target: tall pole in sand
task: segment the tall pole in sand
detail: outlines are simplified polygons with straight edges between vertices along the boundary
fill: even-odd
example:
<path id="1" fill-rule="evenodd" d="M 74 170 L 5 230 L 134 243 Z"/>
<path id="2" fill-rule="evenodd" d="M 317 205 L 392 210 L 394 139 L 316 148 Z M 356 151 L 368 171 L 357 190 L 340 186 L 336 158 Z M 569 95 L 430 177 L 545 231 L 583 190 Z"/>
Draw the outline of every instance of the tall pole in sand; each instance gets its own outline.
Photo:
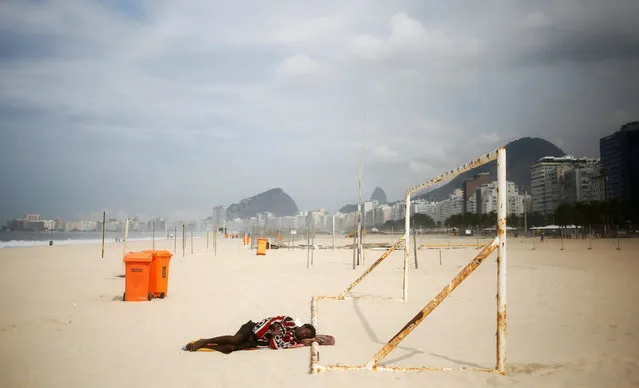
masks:
<path id="1" fill-rule="evenodd" d="M 616 226 L 616 230 L 617 244 L 617 248 L 615 249 L 619 250 L 621 249 L 620 246 L 619 232 L 619 228 L 617 224 Z"/>
<path id="2" fill-rule="evenodd" d="M 353 237 L 353 246 L 352 250 L 353 252 L 353 269 L 356 269 L 356 255 L 357 247 L 356 249 L 357 241 L 357 235 L 354 230 Z"/>
<path id="3" fill-rule="evenodd" d="M 123 250 L 122 257 L 123 255 L 123 258 L 126 253 L 126 245 L 128 237 L 129 221 L 129 219 L 126 219 L 125 222 L 125 231 L 123 245 Z"/>
<path id="4" fill-rule="evenodd" d="M 306 227 L 307 235 L 307 270 L 310 266 L 310 235 L 308 223 L 307 224 L 307 229 Z"/>
<path id="5" fill-rule="evenodd" d="M 357 265 L 360 265 L 360 259 L 362 256 L 362 191 L 362 175 L 363 165 L 364 143 L 364 138 L 365 124 L 362 129 L 362 145 L 359 159 L 358 178 L 358 197 L 357 220 Z M 364 121 L 366 121 L 366 112 L 364 116 Z"/>
<path id="6" fill-rule="evenodd" d="M 314 252 L 315 248 L 314 244 L 315 232 L 315 224 L 313 219 L 312 230 L 312 245 L 313 247 L 311 251 L 311 265 L 315 264 L 314 263 Z"/>
<path id="7" fill-rule="evenodd" d="M 191 228 L 190 233 L 190 238 L 191 250 L 191 254 L 195 253 L 194 252 L 193 245 L 193 231 Z"/>
<path id="8" fill-rule="evenodd" d="M 105 233 L 106 211 L 103 211 L 103 215 L 102 232 L 102 249 L 101 258 L 104 258 L 104 247 Z"/>
<path id="9" fill-rule="evenodd" d="M 507 218 L 508 210 L 506 166 L 506 149 L 501 147 L 498 151 L 497 162 L 498 194 L 498 211 L 497 228 L 499 241 L 497 263 L 497 331 L 496 335 L 497 343 L 496 349 L 497 355 L 496 370 L 505 375 L 506 369 L 506 306 L 507 292 L 506 285 L 507 277 L 506 273 L 507 269 Z"/>
<path id="10" fill-rule="evenodd" d="M 526 238 L 528 234 L 527 221 L 527 196 L 526 187 L 527 186 L 523 185 L 524 191 L 524 230 Z"/>
<path id="11" fill-rule="evenodd" d="M 334 251 L 335 247 L 335 215 L 333 212 L 332 219 L 332 248 Z"/>
<path id="12" fill-rule="evenodd" d="M 411 196 L 410 191 L 407 191 L 405 201 L 405 224 L 404 247 L 403 274 L 402 300 L 407 303 L 407 298 L 408 286 L 407 282 L 408 272 L 408 259 L 409 253 L 410 231 L 410 210 Z"/>
<path id="13" fill-rule="evenodd" d="M 418 269 L 418 262 L 417 251 L 416 230 L 413 224 L 413 237 L 414 255 L 415 269 Z"/>
<path id="14" fill-rule="evenodd" d="M 185 255 L 185 224 L 183 224 L 182 227 L 182 248 L 183 258 Z"/>
<path id="15" fill-rule="evenodd" d="M 123 251 L 122 258 L 123 256 L 122 265 L 122 274 L 125 274 L 126 272 L 124 257 L 126 253 L 126 246 L 128 238 L 129 223 L 129 219 L 127 218 L 125 222 L 125 232 L 123 246 Z"/>
<path id="16" fill-rule="evenodd" d="M 174 242 L 174 255 L 177 254 L 177 226 L 174 226 L 174 236 L 173 234 Z"/>

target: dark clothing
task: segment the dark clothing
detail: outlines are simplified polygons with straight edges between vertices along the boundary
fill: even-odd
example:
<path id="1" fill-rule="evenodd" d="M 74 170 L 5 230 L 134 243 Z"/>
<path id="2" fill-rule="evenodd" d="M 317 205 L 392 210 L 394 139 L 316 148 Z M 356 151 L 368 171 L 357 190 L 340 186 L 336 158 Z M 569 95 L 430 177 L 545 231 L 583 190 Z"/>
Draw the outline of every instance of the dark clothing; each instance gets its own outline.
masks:
<path id="1" fill-rule="evenodd" d="M 273 349 L 284 349 L 296 345 L 298 340 L 295 337 L 294 330 L 297 326 L 291 317 L 282 315 L 280 316 L 266 318 L 256 323 L 250 320 L 241 326 L 235 335 L 241 337 L 241 343 L 237 346 L 237 350 L 260 347 L 269 347 Z M 277 327 L 274 332 L 274 327 Z"/>
<path id="2" fill-rule="evenodd" d="M 257 337 L 253 330 L 256 325 L 257 324 L 250 320 L 242 325 L 238 331 L 237 330 L 236 336 L 240 336 L 242 340 L 240 344 L 236 345 L 236 350 L 242 350 L 252 348 L 257 348 Z"/>
<path id="3" fill-rule="evenodd" d="M 273 349 L 283 349 L 297 345 L 297 340 L 295 336 L 294 330 L 297 326 L 292 317 L 282 315 L 273 317 L 266 318 L 257 323 L 253 329 L 257 339 L 258 346 L 269 347 Z"/>

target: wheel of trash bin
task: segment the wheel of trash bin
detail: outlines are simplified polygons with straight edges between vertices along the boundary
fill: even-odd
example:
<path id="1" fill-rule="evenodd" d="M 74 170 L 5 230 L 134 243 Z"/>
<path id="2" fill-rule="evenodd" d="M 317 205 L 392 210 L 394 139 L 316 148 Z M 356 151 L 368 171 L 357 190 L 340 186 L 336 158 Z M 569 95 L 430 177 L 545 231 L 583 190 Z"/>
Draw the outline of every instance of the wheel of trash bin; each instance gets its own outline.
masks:
<path id="1" fill-rule="evenodd" d="M 164 291 L 163 293 L 162 291 L 159 296 L 160 299 L 164 299 L 165 295 Z"/>
<path id="2" fill-rule="evenodd" d="M 125 298 L 126 294 L 124 291 L 122 300 L 125 301 L 127 300 Z"/>
<path id="3" fill-rule="evenodd" d="M 148 297 L 147 295 L 149 301 L 151 301 L 153 296 L 152 295 L 151 293 L 148 293 Z"/>

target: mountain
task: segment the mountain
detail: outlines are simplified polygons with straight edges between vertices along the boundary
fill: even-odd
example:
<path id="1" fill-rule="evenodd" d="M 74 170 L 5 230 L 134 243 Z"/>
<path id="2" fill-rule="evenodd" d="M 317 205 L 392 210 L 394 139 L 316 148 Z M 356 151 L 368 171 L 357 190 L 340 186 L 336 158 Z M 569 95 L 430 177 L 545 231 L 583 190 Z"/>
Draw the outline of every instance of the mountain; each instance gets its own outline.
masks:
<path id="1" fill-rule="evenodd" d="M 376 187 L 373 192 L 370 198 L 372 200 L 377 200 L 380 204 L 384 204 L 388 203 L 386 195 L 382 188 Z M 352 213 L 357 211 L 357 204 L 348 204 L 340 208 L 339 212 L 344 213 Z"/>
<path id="2" fill-rule="evenodd" d="M 269 212 L 279 216 L 293 216 L 297 214 L 298 208 L 293 199 L 280 188 L 275 188 L 248 198 L 243 199 L 239 203 L 235 203 L 229 206 L 227 210 L 227 219 L 254 217 L 259 213 Z"/>
<path id="3" fill-rule="evenodd" d="M 371 200 L 376 200 L 381 204 L 386 204 L 387 202 L 387 197 L 383 189 L 379 187 L 376 187 L 373 192 L 371 196 Z"/>
<path id="4" fill-rule="evenodd" d="M 352 213 L 357 211 L 357 204 L 348 204 L 340 208 L 339 212 L 344 213 Z"/>
<path id="5" fill-rule="evenodd" d="M 507 180 L 515 182 L 516 186 L 520 189 L 522 185 L 526 185 L 527 191 L 530 194 L 530 165 L 537 161 L 541 158 L 547 156 L 564 156 L 565 152 L 553 144 L 543 139 L 526 137 L 509 143 L 505 146 L 507 153 Z M 418 196 L 415 198 L 425 198 L 436 201 L 440 201 L 446 199 L 457 189 L 463 188 L 463 181 L 468 178 L 472 178 L 476 174 L 489 172 L 492 180 L 497 180 L 496 161 L 493 161 L 459 175 L 443 186 L 427 193 Z"/>

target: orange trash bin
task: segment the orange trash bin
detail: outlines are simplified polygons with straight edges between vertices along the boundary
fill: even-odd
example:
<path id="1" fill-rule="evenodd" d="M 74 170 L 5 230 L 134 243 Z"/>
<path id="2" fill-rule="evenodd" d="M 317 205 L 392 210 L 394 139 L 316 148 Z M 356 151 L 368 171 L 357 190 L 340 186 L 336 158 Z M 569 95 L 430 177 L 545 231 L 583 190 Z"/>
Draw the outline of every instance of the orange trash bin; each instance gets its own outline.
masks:
<path id="1" fill-rule="evenodd" d="M 149 291 L 150 269 L 150 265 L 152 260 L 152 256 L 150 252 L 128 252 L 124 259 L 125 265 L 125 291 L 123 295 L 123 301 L 146 301 L 151 300 L 152 296 Z"/>
<path id="2" fill-rule="evenodd" d="M 267 243 L 267 239 L 263 238 L 258 238 L 257 243 L 257 255 L 266 255 Z"/>
<path id="3" fill-rule="evenodd" d="M 169 264 L 172 254 L 166 250 L 156 250 L 154 251 L 150 251 L 152 256 L 152 261 L 150 267 L 150 280 L 149 291 L 153 297 L 163 299 L 168 293 Z"/>

